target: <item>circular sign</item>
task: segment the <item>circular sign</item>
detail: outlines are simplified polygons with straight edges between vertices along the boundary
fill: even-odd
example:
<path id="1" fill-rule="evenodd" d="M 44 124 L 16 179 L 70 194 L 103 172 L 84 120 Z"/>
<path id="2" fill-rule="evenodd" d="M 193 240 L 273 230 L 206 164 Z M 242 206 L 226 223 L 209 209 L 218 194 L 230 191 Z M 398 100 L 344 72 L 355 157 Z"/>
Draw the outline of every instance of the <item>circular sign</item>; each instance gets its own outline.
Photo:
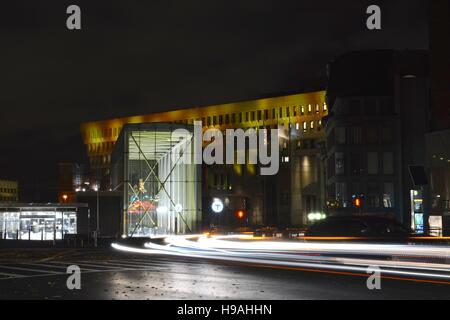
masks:
<path id="1" fill-rule="evenodd" d="M 211 208 L 215 213 L 219 213 L 223 211 L 224 207 L 224 206 L 223 202 L 219 199 L 218 198 L 214 198 L 212 203 Z"/>

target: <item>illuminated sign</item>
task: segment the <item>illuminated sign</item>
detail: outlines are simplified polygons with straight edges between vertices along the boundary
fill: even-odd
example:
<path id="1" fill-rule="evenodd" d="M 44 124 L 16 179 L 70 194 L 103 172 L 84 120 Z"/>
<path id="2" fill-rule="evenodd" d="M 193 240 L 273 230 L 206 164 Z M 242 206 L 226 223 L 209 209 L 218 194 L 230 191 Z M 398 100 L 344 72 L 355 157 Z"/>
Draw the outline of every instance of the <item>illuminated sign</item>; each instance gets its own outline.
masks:
<path id="1" fill-rule="evenodd" d="M 223 202 L 219 199 L 218 198 L 214 198 L 212 203 L 211 208 L 215 213 L 221 213 L 223 211 L 224 207 L 224 206 Z"/>

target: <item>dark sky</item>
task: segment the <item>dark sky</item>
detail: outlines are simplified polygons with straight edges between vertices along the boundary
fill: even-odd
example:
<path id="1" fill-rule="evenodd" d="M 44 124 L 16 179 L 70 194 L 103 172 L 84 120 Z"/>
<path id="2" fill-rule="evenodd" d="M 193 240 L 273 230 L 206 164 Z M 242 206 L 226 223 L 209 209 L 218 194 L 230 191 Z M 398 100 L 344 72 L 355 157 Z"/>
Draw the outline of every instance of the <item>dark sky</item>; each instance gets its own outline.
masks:
<path id="1" fill-rule="evenodd" d="M 247 99 L 278 92 L 302 91 L 323 82 L 326 70 L 326 63 L 336 55 L 352 50 L 377 48 L 422 49 L 428 47 L 427 22 L 427 0 L 395 0 L 375 1 L 353 0 L 276 1 L 256 0 L 193 0 L 111 1 L 15 0 L 8 4 L 2 2 L 0 14 L 0 120 L 0 178 L 19 179 L 23 201 L 52 201 L 56 195 L 57 162 L 84 161 L 85 156 L 79 132 L 79 122 L 193 106 Z M 370 4 L 379 4 L 382 10 L 382 31 L 370 31 L 365 28 L 366 8 Z M 66 29 L 66 7 L 71 4 L 78 4 L 82 11 L 82 31 L 70 31 Z"/>

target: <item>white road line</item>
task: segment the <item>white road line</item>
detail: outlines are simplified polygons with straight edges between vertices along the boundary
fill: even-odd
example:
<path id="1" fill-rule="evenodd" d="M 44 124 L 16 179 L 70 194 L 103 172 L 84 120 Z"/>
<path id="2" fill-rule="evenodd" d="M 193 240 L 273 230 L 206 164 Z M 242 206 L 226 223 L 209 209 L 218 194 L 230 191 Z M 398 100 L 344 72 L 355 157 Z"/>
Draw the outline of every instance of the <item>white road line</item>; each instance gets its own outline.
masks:
<path id="1" fill-rule="evenodd" d="M 12 277 L 17 278 L 22 277 L 24 276 L 20 274 L 8 273 L 0 272 L 0 275 L 3 276 Z"/>
<path id="2" fill-rule="evenodd" d="M 96 261 L 96 263 L 100 263 L 101 264 L 105 267 L 115 266 L 115 265 L 123 267 L 129 267 L 142 269 L 149 268 L 154 268 L 158 266 L 146 265 L 148 266 L 142 265 L 133 264 L 123 263 L 112 263 L 105 261 L 106 262 L 100 261 Z"/>
<path id="3" fill-rule="evenodd" d="M 130 260 L 120 260 L 109 259 L 104 261 L 109 263 L 124 264 L 128 264 L 140 266 L 147 266 L 151 267 L 156 266 L 163 266 L 166 264 L 161 262 L 156 261 L 152 262 L 153 261 L 142 262 Z"/>
<path id="4" fill-rule="evenodd" d="M 123 268 L 118 267 L 108 266 L 91 263 L 79 262 L 67 262 L 69 263 L 62 262 L 58 262 L 54 261 L 53 263 L 65 264 L 70 265 L 87 266 L 100 268 L 103 269 L 106 267 L 113 268 L 111 269 L 116 269 L 118 270 Z M 91 270 L 94 271 L 98 271 L 96 270 Z"/>
<path id="5" fill-rule="evenodd" d="M 65 266 L 57 265 L 46 264 L 40 263 L 27 263 L 27 265 L 32 265 L 46 267 L 62 269 L 67 269 L 68 266 L 70 266 L 70 264 L 66 264 Z M 97 270 L 84 268 L 83 267 L 82 271 L 95 271 Z"/>
<path id="6" fill-rule="evenodd" d="M 36 272 L 41 273 L 61 274 L 63 273 L 59 272 L 48 270 L 37 269 L 29 268 L 16 267 L 12 266 L 6 266 L 4 265 L 0 268 L 8 269 L 24 271 Z"/>

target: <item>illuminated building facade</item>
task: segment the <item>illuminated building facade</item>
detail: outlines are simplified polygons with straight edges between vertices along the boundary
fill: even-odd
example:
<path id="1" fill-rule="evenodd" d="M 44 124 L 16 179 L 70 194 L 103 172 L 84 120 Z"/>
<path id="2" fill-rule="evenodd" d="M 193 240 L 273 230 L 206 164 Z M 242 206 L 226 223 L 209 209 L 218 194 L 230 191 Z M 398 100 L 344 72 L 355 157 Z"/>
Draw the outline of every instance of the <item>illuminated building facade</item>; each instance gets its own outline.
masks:
<path id="1" fill-rule="evenodd" d="M 322 118 L 328 114 L 324 91 L 317 91 L 232 103 L 200 107 L 87 123 L 80 125 L 90 162 L 91 169 L 101 172 L 101 186 L 103 190 L 114 189 L 111 172 L 111 154 L 123 127 L 127 124 L 154 123 L 168 123 L 184 125 L 191 125 L 196 121 L 202 121 L 203 131 L 215 127 L 223 132 L 227 129 L 278 129 L 280 149 L 280 170 L 275 176 L 260 176 L 258 165 L 202 165 L 202 220 L 204 225 L 214 222 L 217 215 L 211 210 L 211 203 L 218 198 L 224 203 L 224 209 L 220 221 L 228 221 L 227 217 L 237 217 L 243 225 L 305 226 L 308 222 L 308 213 L 323 211 L 325 202 L 324 184 L 325 178 L 325 170 L 321 155 L 324 150 L 325 134 L 322 125 Z"/>
<path id="2" fill-rule="evenodd" d="M 391 216 L 417 230 L 423 229 L 427 211 L 426 195 L 429 190 L 426 182 L 415 179 L 411 171 L 413 167 L 420 168 L 425 167 L 425 136 L 429 129 L 429 92 L 428 55 L 422 51 L 397 52 L 390 50 L 351 52 L 336 58 L 329 66 L 329 78 L 327 94 L 327 101 L 330 106 L 330 114 L 325 120 L 327 139 L 327 189 L 329 213 L 333 215 L 346 214 L 370 214 Z"/>
<path id="3" fill-rule="evenodd" d="M 14 204 L 0 204 L 0 238 L 8 240 L 28 240 L 51 241 L 64 239 L 68 235 L 74 235 L 81 232 L 86 232 L 83 223 L 87 214 L 87 205 L 81 204 L 72 204 L 68 205 L 62 204 L 24 204 L 16 203 Z"/>
<path id="4" fill-rule="evenodd" d="M 201 164 L 196 164 L 192 161 L 184 161 L 187 157 L 192 158 L 194 154 L 194 134 L 192 126 L 163 123 L 144 123 L 140 124 L 128 124 L 123 127 L 112 156 L 112 184 L 114 188 L 122 191 L 124 200 L 122 217 L 123 235 L 131 237 L 144 237 L 168 234 L 189 233 L 198 232 L 201 228 L 202 213 L 201 206 Z"/>
<path id="5" fill-rule="evenodd" d="M 9 202 L 18 202 L 18 197 L 19 199 L 18 192 L 18 182 L 16 181 L 4 180 L 0 180 L 0 203 Z"/>

